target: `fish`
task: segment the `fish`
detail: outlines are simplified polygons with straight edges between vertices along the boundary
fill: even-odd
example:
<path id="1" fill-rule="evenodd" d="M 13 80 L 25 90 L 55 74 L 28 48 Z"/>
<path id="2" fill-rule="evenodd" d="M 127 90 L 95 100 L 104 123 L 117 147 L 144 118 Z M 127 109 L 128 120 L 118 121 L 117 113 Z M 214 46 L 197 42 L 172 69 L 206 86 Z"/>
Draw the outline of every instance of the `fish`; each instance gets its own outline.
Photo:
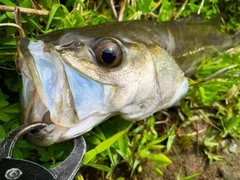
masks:
<path id="1" fill-rule="evenodd" d="M 194 74 L 195 70 L 205 57 L 213 55 L 218 52 L 240 45 L 240 30 L 233 34 L 221 33 L 220 28 L 220 22 L 215 19 L 206 20 L 197 16 L 191 16 L 177 20 L 162 22 L 140 20 L 116 22 L 78 28 L 73 28 L 58 30 L 42 36 L 36 40 L 31 40 L 24 38 L 20 40 L 20 48 L 23 58 L 20 66 L 23 84 L 22 97 L 22 124 L 28 124 L 34 122 L 42 122 L 48 124 L 45 128 L 32 131 L 27 134 L 28 140 L 39 146 L 48 146 L 52 144 L 68 140 L 88 132 L 93 128 L 112 116 L 120 115 L 125 119 L 131 121 L 141 120 L 150 116 L 154 113 L 173 106 L 188 92 L 188 77 Z"/>

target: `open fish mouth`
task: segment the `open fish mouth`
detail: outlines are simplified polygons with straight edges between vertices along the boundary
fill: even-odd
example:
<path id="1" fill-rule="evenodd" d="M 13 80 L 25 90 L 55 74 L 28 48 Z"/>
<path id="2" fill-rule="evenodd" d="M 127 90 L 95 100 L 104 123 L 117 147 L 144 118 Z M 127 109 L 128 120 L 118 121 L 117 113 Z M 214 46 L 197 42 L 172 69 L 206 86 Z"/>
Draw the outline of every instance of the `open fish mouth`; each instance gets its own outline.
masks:
<path id="1" fill-rule="evenodd" d="M 80 135 L 90 130 L 95 126 L 100 123 L 110 115 L 106 108 L 105 103 L 111 94 L 111 88 L 95 81 L 87 76 L 82 74 L 66 63 L 54 46 L 50 44 L 45 44 L 42 40 L 32 41 L 22 38 L 20 48 L 24 58 L 21 67 L 23 85 L 22 96 L 23 123 L 26 124 L 33 122 L 43 122 L 49 124 L 46 128 L 33 131 L 27 134 L 29 140 L 38 145 L 44 146 L 63 141 Z"/>

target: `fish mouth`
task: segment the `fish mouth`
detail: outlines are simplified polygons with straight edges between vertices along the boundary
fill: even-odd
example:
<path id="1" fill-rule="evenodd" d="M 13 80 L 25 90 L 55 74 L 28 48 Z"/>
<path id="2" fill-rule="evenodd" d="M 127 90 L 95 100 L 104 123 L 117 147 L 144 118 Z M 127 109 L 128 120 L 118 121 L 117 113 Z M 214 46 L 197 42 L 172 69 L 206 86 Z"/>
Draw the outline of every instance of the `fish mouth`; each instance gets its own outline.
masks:
<path id="1" fill-rule="evenodd" d="M 83 74 L 82 74 L 68 64 L 61 58 L 61 54 L 53 47 L 55 45 L 47 44 L 40 40 L 35 41 L 31 41 L 27 39 L 22 39 L 20 43 L 20 48 L 22 55 L 23 53 L 24 60 L 20 62 L 23 83 L 22 98 L 22 120 L 24 124 L 35 122 L 41 122 L 49 124 L 45 128 L 32 131 L 27 134 L 27 138 L 36 145 L 46 146 L 73 138 L 91 130 L 94 127 L 110 116 L 110 113 L 104 104 L 106 103 L 111 95 L 111 89 L 110 87 L 97 82 Z"/>

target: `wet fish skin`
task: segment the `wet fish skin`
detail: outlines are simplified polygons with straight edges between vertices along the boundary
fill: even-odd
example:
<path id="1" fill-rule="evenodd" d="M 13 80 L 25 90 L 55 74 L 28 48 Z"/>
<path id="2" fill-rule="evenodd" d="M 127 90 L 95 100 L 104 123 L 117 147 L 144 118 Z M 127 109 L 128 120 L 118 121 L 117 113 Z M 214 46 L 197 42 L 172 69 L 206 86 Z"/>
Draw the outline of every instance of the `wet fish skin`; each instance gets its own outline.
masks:
<path id="1" fill-rule="evenodd" d="M 93 47 L 96 43 L 96 39 L 105 37 L 106 35 L 112 38 L 120 39 L 124 42 L 138 42 L 143 44 L 150 45 L 155 43 L 160 45 L 160 47 L 167 51 L 174 59 L 187 76 L 191 76 L 196 68 L 201 62 L 203 58 L 212 55 L 213 53 L 222 51 L 232 47 L 238 46 L 240 43 L 240 31 L 234 34 L 228 34 L 220 32 L 220 18 L 219 16 L 210 20 L 206 20 L 198 15 L 194 15 L 185 18 L 181 18 L 175 21 L 160 22 L 146 21 L 141 20 L 133 21 L 116 22 L 114 23 L 86 27 L 78 29 L 67 29 L 54 32 L 38 38 L 46 43 L 61 44 L 66 44 L 71 41 L 74 41 L 76 37 L 89 42 Z M 101 31 L 97 31 L 96 29 L 101 29 Z"/>
<path id="2" fill-rule="evenodd" d="M 176 21 L 162 22 L 140 21 L 117 22 L 113 23 L 81 28 L 60 30 L 43 36 L 37 41 L 21 40 L 21 50 L 25 60 L 22 71 L 24 87 L 23 94 L 23 123 L 29 123 L 33 121 L 46 121 L 50 124 L 48 128 L 28 135 L 33 143 L 44 146 L 63 141 L 73 138 L 88 131 L 109 117 L 120 113 L 127 120 L 140 120 L 162 109 L 173 106 L 187 92 L 188 86 L 186 77 L 192 75 L 197 67 L 204 57 L 211 55 L 217 51 L 221 51 L 240 44 L 240 33 L 238 32 L 234 35 L 225 34 L 220 32 L 215 20 L 204 20 L 198 17 L 190 17 Z M 114 42 L 121 50 L 122 61 L 118 66 L 110 68 L 103 66 L 97 62 L 95 48 L 105 40 Z"/>

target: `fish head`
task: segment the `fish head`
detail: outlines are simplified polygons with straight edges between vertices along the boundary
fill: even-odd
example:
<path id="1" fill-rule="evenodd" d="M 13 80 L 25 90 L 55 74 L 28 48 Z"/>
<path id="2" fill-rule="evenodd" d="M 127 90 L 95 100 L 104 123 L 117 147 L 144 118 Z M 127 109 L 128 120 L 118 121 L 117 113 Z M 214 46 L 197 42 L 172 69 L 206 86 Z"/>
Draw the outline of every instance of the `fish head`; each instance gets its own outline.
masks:
<path id="1" fill-rule="evenodd" d="M 33 41 L 26 39 L 21 40 L 20 50 L 24 58 L 21 67 L 23 85 L 22 98 L 22 120 L 25 125 L 32 122 L 43 122 L 48 124 L 47 127 L 33 131 L 27 134 L 28 139 L 35 144 L 42 146 L 46 146 L 73 138 L 87 132 L 108 118 L 117 114 L 121 115 L 127 120 L 140 120 L 149 116 L 155 112 L 173 105 L 187 92 L 188 86 L 187 79 L 170 54 L 169 54 L 162 48 L 157 43 L 147 44 L 143 42 L 134 41 L 129 37 L 116 32 L 113 34 L 89 34 L 79 29 L 69 29 L 67 30 L 62 30 L 48 34 L 37 40 Z M 97 27 L 94 32 L 99 31 Z"/>

